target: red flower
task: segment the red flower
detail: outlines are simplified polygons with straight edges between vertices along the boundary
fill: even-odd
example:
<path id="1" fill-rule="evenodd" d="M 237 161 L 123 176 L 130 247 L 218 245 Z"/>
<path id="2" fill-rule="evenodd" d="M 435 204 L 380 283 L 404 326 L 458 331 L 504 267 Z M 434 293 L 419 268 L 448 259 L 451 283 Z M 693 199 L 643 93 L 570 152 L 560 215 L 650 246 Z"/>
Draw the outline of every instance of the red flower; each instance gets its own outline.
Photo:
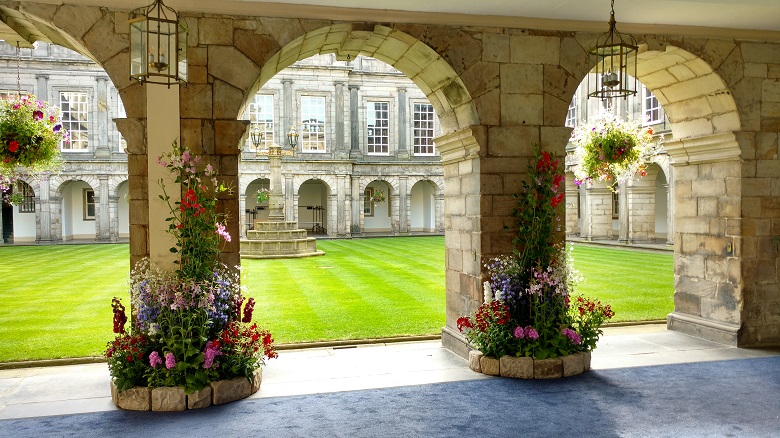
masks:
<path id="1" fill-rule="evenodd" d="M 552 198 L 552 206 L 555 207 L 563 201 L 564 197 L 564 193 L 559 193 Z"/>
<path id="2" fill-rule="evenodd" d="M 19 143 L 15 140 L 12 140 L 9 144 L 9 151 L 11 152 L 15 152 L 17 151 L 19 147 Z"/>

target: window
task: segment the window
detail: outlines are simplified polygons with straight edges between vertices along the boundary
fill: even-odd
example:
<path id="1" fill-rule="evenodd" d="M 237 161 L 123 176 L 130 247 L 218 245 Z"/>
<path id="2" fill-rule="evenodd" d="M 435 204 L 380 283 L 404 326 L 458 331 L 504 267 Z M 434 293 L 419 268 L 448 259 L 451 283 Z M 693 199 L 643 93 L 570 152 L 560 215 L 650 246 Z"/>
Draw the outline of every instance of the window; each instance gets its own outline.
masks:
<path id="1" fill-rule="evenodd" d="M 95 208 L 94 191 L 90 189 L 83 189 L 83 220 L 95 220 Z"/>
<path id="2" fill-rule="evenodd" d="M 431 104 L 415 103 L 413 109 L 413 153 L 416 155 L 434 155 L 434 128 L 435 118 L 433 106 Z"/>
<path id="3" fill-rule="evenodd" d="M 659 102 L 650 90 L 643 86 L 642 101 L 642 109 L 644 124 L 649 125 L 657 124 L 662 122 L 661 107 Z"/>
<path id="4" fill-rule="evenodd" d="M 572 128 L 576 127 L 576 115 L 577 109 L 576 100 L 576 96 L 574 96 L 571 101 L 569 105 L 567 114 L 565 122 L 565 127 L 572 127 Z"/>
<path id="5" fill-rule="evenodd" d="M 619 219 L 619 208 L 620 204 L 619 199 L 619 193 L 617 192 L 613 192 L 612 195 L 612 219 Z"/>
<path id="6" fill-rule="evenodd" d="M 19 213 L 35 213 L 35 195 L 31 187 L 26 183 L 22 181 L 18 181 L 17 187 L 21 192 L 22 197 L 22 201 L 19 205 Z"/>
<path id="7" fill-rule="evenodd" d="M 389 154 L 389 106 L 387 102 L 369 102 L 367 106 L 367 112 L 366 116 L 367 122 L 367 154 Z"/>
<path id="8" fill-rule="evenodd" d="M 326 127 L 325 118 L 325 97 L 309 96 L 301 96 L 301 120 L 302 130 L 300 137 L 301 150 L 304 152 L 326 152 L 325 131 Z"/>
<path id="9" fill-rule="evenodd" d="M 63 150 L 86 151 L 88 148 L 88 94 L 85 92 L 60 92 L 60 107 L 62 114 L 62 120 L 63 128 L 67 130 L 70 136 L 70 143 L 63 141 L 61 146 Z"/>
<path id="10" fill-rule="evenodd" d="M 273 95 L 268 95 L 256 94 L 253 101 L 249 104 L 246 117 L 251 121 L 250 132 L 256 129 L 263 133 L 263 138 L 259 147 L 261 149 L 268 149 L 269 146 L 274 143 L 274 104 Z M 247 146 L 253 151 L 256 149 L 250 137 L 247 141 Z"/>
<path id="11" fill-rule="evenodd" d="M 374 217 L 374 204 L 370 201 L 374 194 L 373 188 L 367 188 L 364 192 L 364 215 L 367 217 Z"/>

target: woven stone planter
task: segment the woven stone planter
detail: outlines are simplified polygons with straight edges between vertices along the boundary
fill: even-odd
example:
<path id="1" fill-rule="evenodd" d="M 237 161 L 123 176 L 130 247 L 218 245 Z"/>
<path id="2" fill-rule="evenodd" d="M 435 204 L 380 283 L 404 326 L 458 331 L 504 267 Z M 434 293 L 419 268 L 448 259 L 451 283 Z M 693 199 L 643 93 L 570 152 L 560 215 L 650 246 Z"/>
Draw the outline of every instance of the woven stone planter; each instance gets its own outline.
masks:
<path id="1" fill-rule="evenodd" d="M 574 376 L 582 373 L 590 369 L 591 353 L 586 351 L 552 359 L 537 360 L 527 357 L 504 356 L 499 359 L 486 357 L 479 351 L 473 350 L 469 354 L 469 367 L 474 371 L 489 375 L 525 379 L 549 379 Z"/>
<path id="2" fill-rule="evenodd" d="M 112 399 L 115 405 L 121 409 L 128 410 L 166 412 L 205 408 L 209 406 L 222 404 L 246 398 L 258 391 L 262 380 L 262 369 L 258 367 L 251 380 L 242 377 L 226 380 L 212 382 L 201 390 L 187 395 L 182 387 L 162 387 L 158 388 L 134 387 L 119 393 L 112 379 L 110 384 Z"/>

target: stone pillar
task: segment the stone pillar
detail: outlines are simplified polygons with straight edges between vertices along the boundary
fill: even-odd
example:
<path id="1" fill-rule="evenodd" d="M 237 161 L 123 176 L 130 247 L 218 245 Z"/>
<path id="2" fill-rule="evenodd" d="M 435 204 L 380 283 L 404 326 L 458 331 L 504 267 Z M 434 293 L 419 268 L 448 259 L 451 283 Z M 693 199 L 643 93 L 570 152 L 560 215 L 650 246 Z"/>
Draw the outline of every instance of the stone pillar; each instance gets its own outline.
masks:
<path id="1" fill-rule="evenodd" d="M 595 182 L 586 188 L 587 195 L 586 199 L 587 205 L 587 211 L 589 222 L 586 231 L 588 240 L 599 239 L 612 239 L 612 191 L 602 182 Z"/>
<path id="2" fill-rule="evenodd" d="M 442 331 L 442 345 L 460 355 L 466 357 L 470 349 L 464 337 L 457 329 L 456 320 L 461 316 L 474 313 L 482 301 L 482 259 L 486 244 L 492 250 L 482 233 L 483 219 L 481 208 L 482 189 L 480 185 L 482 180 L 480 150 L 480 142 L 487 144 L 487 129 L 480 126 L 473 126 L 436 138 L 436 145 L 441 154 L 445 181 L 444 206 L 444 217 L 446 234 L 445 243 L 446 323 Z"/>
<path id="3" fill-rule="evenodd" d="M 39 232 L 37 238 L 37 243 L 52 243 L 51 221 L 50 179 L 48 175 L 41 175 L 39 183 L 40 185 L 37 202 L 39 206 L 39 210 L 36 216 L 39 222 Z"/>
<path id="4" fill-rule="evenodd" d="M 650 242 L 654 241 L 655 235 L 655 181 L 636 180 L 627 188 L 628 206 L 628 212 L 630 216 L 629 238 L 631 242 Z"/>
<path id="5" fill-rule="evenodd" d="M 281 222 L 285 221 L 284 196 L 282 192 L 281 167 L 281 157 L 282 149 L 277 145 L 269 146 L 269 151 L 268 155 L 269 159 L 270 177 L 270 192 L 268 198 L 269 211 L 268 222 Z"/>
<path id="6" fill-rule="evenodd" d="M 345 99 L 344 86 L 344 82 L 340 81 L 334 82 L 335 88 L 335 126 L 335 135 L 333 147 L 333 151 L 334 157 L 341 159 L 347 158 L 348 154 L 345 148 L 345 107 L 344 103 Z"/>
<path id="7" fill-rule="evenodd" d="M 388 192 L 387 201 L 389 204 L 389 210 L 391 226 L 392 234 L 396 236 L 399 232 L 400 226 L 400 198 L 398 193 L 389 193 L 392 188 L 388 188 Z"/>
<path id="8" fill-rule="evenodd" d="M 362 220 L 363 216 L 363 194 L 360 189 L 360 176 L 351 176 L 351 222 L 350 233 L 353 235 L 360 235 L 362 232 L 363 224 Z"/>
<path id="9" fill-rule="evenodd" d="M 36 87 L 35 94 L 38 100 L 44 102 L 48 101 L 48 82 L 49 76 L 44 74 L 36 74 Z M 55 107 L 58 103 L 54 103 Z"/>
<path id="10" fill-rule="evenodd" d="M 628 185 L 624 182 L 619 185 L 617 196 L 618 196 L 618 210 L 619 234 L 618 241 L 628 243 L 630 244 L 633 240 L 630 231 L 632 224 L 632 220 L 631 206 L 629 203 L 629 192 Z"/>
<path id="11" fill-rule="evenodd" d="M 169 251 L 177 243 L 172 235 L 167 232 L 168 224 L 166 220 L 170 215 L 167 204 L 158 201 L 163 193 L 158 181 L 163 180 L 172 205 L 181 199 L 181 191 L 180 184 L 175 183 L 168 169 L 157 163 L 157 157 L 170 151 L 172 142 L 180 138 L 179 93 L 179 85 L 169 86 L 147 83 L 143 85 L 146 93 L 147 133 L 146 163 L 148 175 L 146 181 L 148 197 L 148 243 L 150 260 L 152 265 L 166 271 L 176 269 L 177 255 Z M 134 194 L 130 193 L 131 199 L 134 199 Z M 131 239 L 133 238 L 131 227 Z"/>
<path id="12" fill-rule="evenodd" d="M 296 130 L 301 131 L 297 127 L 296 120 L 293 113 L 293 99 L 294 97 L 292 89 L 292 80 L 286 79 L 281 81 L 283 86 L 282 92 L 283 106 L 283 114 L 282 119 L 284 124 L 281 133 L 283 139 L 282 144 L 286 141 L 286 134 L 289 130 L 291 126 L 296 126 Z"/>
<path id="13" fill-rule="evenodd" d="M 398 88 L 398 152 L 397 154 L 399 159 L 408 159 L 410 156 L 408 141 L 408 128 L 410 124 L 408 114 L 408 101 L 406 88 Z"/>
<path id="14" fill-rule="evenodd" d="M 145 119 L 134 118 L 114 119 L 118 129 L 127 142 L 129 210 L 130 266 L 134 266 L 141 259 L 149 256 L 149 222 L 148 164 L 146 146 L 147 139 Z"/>
<path id="15" fill-rule="evenodd" d="M 565 195 L 566 213 L 565 217 L 566 223 L 566 235 L 577 235 L 579 232 L 579 226 L 578 221 L 580 212 L 578 210 L 579 203 L 578 201 L 579 193 L 578 186 L 574 183 L 575 178 L 572 172 L 565 172 Z"/>
<path id="16" fill-rule="evenodd" d="M 96 145 L 93 156 L 97 159 L 106 159 L 110 158 L 111 154 L 108 136 L 109 126 L 108 96 L 107 77 L 101 76 L 95 77 L 97 84 L 97 107 L 96 111 L 97 139 Z"/>
<path id="17" fill-rule="evenodd" d="M 120 198 L 114 193 L 109 193 L 108 201 L 109 203 L 109 239 L 111 242 L 115 242 L 119 240 L 119 202 Z"/>
<path id="18" fill-rule="evenodd" d="M 335 203 L 336 207 L 336 223 L 337 227 L 332 231 L 339 236 L 347 236 L 349 229 L 347 226 L 347 221 L 348 203 L 347 199 L 348 195 L 348 175 L 337 175 L 337 199 Z"/>
<path id="19" fill-rule="evenodd" d="M 360 148 L 360 141 L 359 128 L 358 124 L 359 120 L 358 112 L 359 106 L 359 86 L 355 85 L 349 85 L 350 103 L 349 117 L 350 127 L 350 158 L 352 159 L 359 158 L 362 154 Z"/>
<path id="20" fill-rule="evenodd" d="M 285 175 L 285 188 L 284 192 L 285 202 L 285 217 L 290 221 L 297 221 L 297 211 L 295 199 L 294 180 L 294 175 Z"/>
<path id="21" fill-rule="evenodd" d="M 240 192 L 238 198 L 239 206 L 240 222 L 239 220 L 240 234 L 241 238 L 246 238 L 248 226 L 247 222 L 246 205 L 246 195 Z"/>
<path id="22" fill-rule="evenodd" d="M 435 229 L 437 232 L 444 233 L 444 221 L 443 217 L 444 207 L 444 193 L 438 193 L 434 195 L 435 203 Z"/>
<path id="23" fill-rule="evenodd" d="M 409 232 L 409 205 L 410 200 L 408 194 L 408 178 L 405 176 L 399 176 L 399 187 L 398 191 L 399 193 L 398 205 L 399 223 L 399 233 L 405 235 Z"/>
<path id="24" fill-rule="evenodd" d="M 664 185 L 666 189 L 667 203 L 667 238 L 666 245 L 674 245 L 674 219 L 675 215 L 674 210 L 674 188 L 673 184 Z M 669 173 L 670 177 L 670 181 L 673 181 L 674 171 L 673 167 L 670 165 Z"/>
<path id="25" fill-rule="evenodd" d="M 95 196 L 96 208 L 96 240 L 101 242 L 110 241 L 110 214 L 108 178 L 108 175 L 99 175 L 99 186 Z"/>

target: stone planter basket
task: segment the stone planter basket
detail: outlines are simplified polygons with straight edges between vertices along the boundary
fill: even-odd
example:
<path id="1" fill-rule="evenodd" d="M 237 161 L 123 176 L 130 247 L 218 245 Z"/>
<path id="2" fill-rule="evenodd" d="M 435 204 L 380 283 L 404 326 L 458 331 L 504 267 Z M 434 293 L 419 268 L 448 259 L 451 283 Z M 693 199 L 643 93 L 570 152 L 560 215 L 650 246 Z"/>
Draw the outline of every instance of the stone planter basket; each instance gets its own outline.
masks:
<path id="1" fill-rule="evenodd" d="M 503 356 L 499 359 L 484 356 L 480 351 L 472 350 L 469 354 L 469 366 L 471 370 L 488 375 L 525 379 L 550 379 L 574 376 L 590 370 L 591 352 L 581 352 L 556 358 L 539 360 L 528 357 Z"/>
<path id="2" fill-rule="evenodd" d="M 230 402 L 246 398 L 258 391 L 262 380 L 262 369 L 258 367 L 251 380 L 244 377 L 239 377 L 231 379 L 212 382 L 201 390 L 186 394 L 183 387 L 161 387 L 157 388 L 135 387 L 119 392 L 112 379 L 110 384 L 112 399 L 117 407 L 124 410 L 164 412 L 183 411 L 189 409 L 198 409 Z"/>

